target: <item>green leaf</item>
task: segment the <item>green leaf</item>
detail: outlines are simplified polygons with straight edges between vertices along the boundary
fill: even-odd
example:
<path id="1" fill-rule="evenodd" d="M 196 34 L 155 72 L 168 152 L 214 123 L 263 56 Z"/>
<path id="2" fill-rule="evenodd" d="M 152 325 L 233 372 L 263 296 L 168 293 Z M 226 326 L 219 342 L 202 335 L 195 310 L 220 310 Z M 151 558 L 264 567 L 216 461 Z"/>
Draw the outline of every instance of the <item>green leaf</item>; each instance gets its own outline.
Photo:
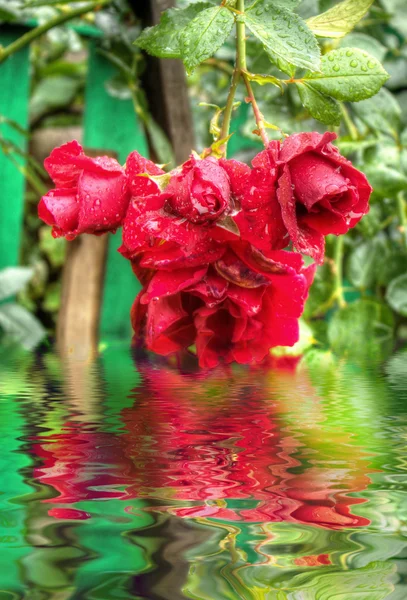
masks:
<path id="1" fill-rule="evenodd" d="M 171 144 L 165 133 L 155 120 L 148 116 L 145 122 L 145 124 L 152 147 L 160 163 L 167 165 L 175 166 L 175 158 Z"/>
<path id="2" fill-rule="evenodd" d="M 333 271 L 330 265 L 326 261 L 324 264 L 317 268 L 313 284 L 310 289 L 310 294 L 305 306 L 304 317 L 307 319 L 314 317 L 324 316 L 331 306 L 333 302 L 335 289 L 335 279 Z"/>
<path id="3" fill-rule="evenodd" d="M 261 0 L 246 11 L 246 24 L 251 31 L 262 43 L 271 60 L 277 64 L 281 70 L 287 72 L 287 63 L 312 70 L 320 70 L 320 50 L 316 39 L 305 23 L 299 16 L 281 8 L 276 7 L 271 0 Z"/>
<path id="4" fill-rule="evenodd" d="M 77 94 L 82 86 L 82 82 L 74 78 L 61 76 L 43 78 L 36 87 L 30 101 L 30 119 L 35 121 L 40 118 L 50 110 L 60 109 L 71 104 Z"/>
<path id="5" fill-rule="evenodd" d="M 281 8 L 292 11 L 300 4 L 302 0 L 272 0 L 271 4 L 272 3 L 274 7 Z M 246 10 L 252 9 L 256 7 L 262 3 L 262 0 L 256 0 L 249 6 L 248 6 Z"/>
<path id="6" fill-rule="evenodd" d="M 62 267 L 65 261 L 67 243 L 64 238 L 54 238 L 50 233 L 49 226 L 42 226 L 39 231 L 39 246 L 41 250 L 47 257 L 52 266 L 56 268 Z"/>
<path id="7" fill-rule="evenodd" d="M 364 16 L 367 12 L 372 4 L 374 0 L 344 0 L 327 11 L 317 16 L 311 18 L 307 20 L 307 24 L 314 34 L 320 37 L 337 38 L 342 37 L 351 31 L 355 26 Z"/>
<path id="8" fill-rule="evenodd" d="M 10 22 L 14 21 L 18 18 L 19 14 L 18 15 L 17 7 L 10 7 L 10 4 L 9 0 L 0 0 L 0 21 Z"/>
<path id="9" fill-rule="evenodd" d="M 185 27 L 202 11 L 210 6 L 206 1 L 191 5 L 184 9 L 170 9 L 162 13 L 161 19 L 158 25 L 144 29 L 140 36 L 133 43 L 151 54 L 163 58 L 181 58 L 180 39 L 180 34 Z"/>
<path id="10" fill-rule="evenodd" d="M 336 140 L 335 145 L 339 148 L 340 152 L 346 156 L 359 151 L 362 151 L 377 145 L 380 141 L 378 139 L 362 140 L 354 140 L 341 138 L 341 139 Z"/>
<path id="11" fill-rule="evenodd" d="M 394 95 L 385 88 L 382 88 L 375 97 L 361 102 L 355 105 L 353 109 L 361 120 L 371 129 L 385 133 L 391 133 L 393 137 L 397 138 L 401 123 L 401 108 Z"/>
<path id="12" fill-rule="evenodd" d="M 322 57 L 320 73 L 308 73 L 303 79 L 315 89 L 338 100 L 356 102 L 369 98 L 376 94 L 389 77 L 381 64 L 373 57 L 361 50 L 353 48 L 342 48 L 333 50 Z"/>
<path id="13" fill-rule="evenodd" d="M 180 38 L 180 46 L 183 61 L 188 72 L 190 72 L 197 66 L 205 60 L 210 57 L 222 46 L 232 29 L 234 22 L 234 18 L 231 12 L 227 9 L 223 7 L 213 7 L 202 11 L 188 24 L 182 32 Z"/>
<path id="14" fill-rule="evenodd" d="M 13 303 L 10 303 L 0 306 L 0 326 L 5 333 L 23 346 L 27 350 L 32 350 L 38 345 L 45 335 L 45 330 L 35 317 L 22 307 Z"/>
<path id="15" fill-rule="evenodd" d="M 262 86 L 270 83 L 278 88 L 283 91 L 283 85 L 281 80 L 271 75 L 256 74 L 252 73 L 247 73 L 246 75 L 247 79 L 256 83 Z"/>
<path id="16" fill-rule="evenodd" d="M 404 274 L 391 281 L 386 293 L 386 299 L 389 304 L 396 312 L 405 317 L 407 317 L 407 274 Z"/>
<path id="17" fill-rule="evenodd" d="M 387 52 L 387 48 L 377 40 L 371 36 L 366 34 L 357 32 L 353 32 L 348 35 L 341 40 L 339 47 L 354 47 L 358 48 L 367 52 L 378 60 L 383 61 Z"/>
<path id="18" fill-rule="evenodd" d="M 390 197 L 400 191 L 407 189 L 407 178 L 397 170 L 382 164 L 372 163 L 364 166 L 364 171 L 369 180 L 370 183 L 374 189 L 375 194 L 384 197 Z"/>
<path id="19" fill-rule="evenodd" d="M 33 275 L 33 271 L 31 268 L 19 267 L 9 267 L 0 271 L 0 301 L 13 296 L 23 289 L 27 284 Z"/>
<path id="20" fill-rule="evenodd" d="M 378 244 L 373 241 L 368 241 L 355 247 L 350 255 L 347 266 L 347 276 L 353 285 L 358 289 L 365 290 L 373 286 L 375 281 L 376 261 L 380 249 Z"/>
<path id="21" fill-rule="evenodd" d="M 334 99 L 312 88 L 311 86 L 304 82 L 305 83 L 296 83 L 301 101 L 304 106 L 314 118 L 327 125 L 340 125 L 341 119 L 341 111 L 339 103 Z"/>
<path id="22" fill-rule="evenodd" d="M 339 355 L 345 355 L 354 360 L 359 361 L 376 362 L 381 360 L 383 356 L 391 352 L 393 345 L 394 323 L 393 315 L 387 306 L 379 302 L 372 300 L 361 299 L 336 312 L 328 326 L 328 337 L 332 350 Z"/>

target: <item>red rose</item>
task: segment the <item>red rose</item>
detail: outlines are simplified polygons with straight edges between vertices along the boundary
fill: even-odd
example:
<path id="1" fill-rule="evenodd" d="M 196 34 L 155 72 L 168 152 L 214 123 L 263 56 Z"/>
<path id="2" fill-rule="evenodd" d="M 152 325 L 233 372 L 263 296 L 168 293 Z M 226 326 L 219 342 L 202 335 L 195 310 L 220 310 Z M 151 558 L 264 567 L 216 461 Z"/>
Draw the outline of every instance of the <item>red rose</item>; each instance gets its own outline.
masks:
<path id="1" fill-rule="evenodd" d="M 52 233 L 54 237 L 64 236 L 68 239 L 74 239 L 78 234 L 85 233 L 99 234 L 108 231 L 114 231 L 121 225 L 127 210 L 129 199 L 126 176 L 124 170 L 115 159 L 107 157 L 89 158 L 84 154 L 83 149 L 75 140 L 54 150 L 45 161 L 45 167 L 57 187 L 46 194 L 39 203 L 38 212 L 39 216 L 44 222 L 53 227 Z"/>
<path id="2" fill-rule="evenodd" d="M 281 249 L 288 245 L 289 241 L 287 231 L 282 218 L 280 205 L 277 199 L 277 166 L 272 155 L 267 150 L 258 154 L 252 161 L 253 170 L 245 164 L 234 160 L 220 160 L 222 165 L 229 175 L 232 187 L 232 192 L 239 201 L 242 210 L 236 215 L 235 220 L 239 228 L 242 239 L 248 241 L 260 250 L 268 251 Z"/>
<path id="3" fill-rule="evenodd" d="M 277 196 L 281 206 L 283 220 L 292 241 L 297 250 L 311 256 L 319 263 L 323 263 L 324 249 L 324 236 L 331 234 L 341 235 L 345 233 L 356 224 L 369 209 L 368 201 L 372 190 L 364 174 L 354 168 L 350 161 L 341 156 L 337 148 L 330 143 L 336 138 L 336 134 L 327 132 L 323 135 L 314 132 L 294 134 L 286 138 L 280 150 L 278 143 L 271 143 L 268 152 L 275 157 L 279 170 Z"/>
<path id="4" fill-rule="evenodd" d="M 167 209 L 176 216 L 185 218 L 192 223 L 205 223 L 216 220 L 227 212 L 231 211 L 233 207 L 229 177 L 216 158 L 210 157 L 202 160 L 192 157 L 182 167 L 181 171 L 172 176 L 169 184 L 165 191 Z"/>
<path id="5" fill-rule="evenodd" d="M 181 170 L 169 175 L 170 180 L 166 188 L 162 191 L 158 182 L 151 175 L 164 174 L 153 170 L 154 165 L 133 153 L 133 159 L 127 163 L 126 168 L 130 183 L 132 198 L 123 226 L 123 244 L 119 250 L 125 257 L 137 263 L 135 272 L 139 273 L 141 268 L 170 269 L 197 266 L 214 262 L 225 252 L 225 242 L 238 240 L 239 230 L 234 220 L 234 216 L 239 206 L 238 200 L 232 192 L 233 185 L 227 171 L 221 162 L 211 158 L 201 160 L 193 157 L 182 166 Z"/>
<path id="6" fill-rule="evenodd" d="M 298 339 L 298 319 L 302 312 L 314 271 L 313 267 L 304 270 L 301 255 L 279 251 L 271 252 L 266 255 L 252 249 L 248 245 L 232 244 L 225 254 L 211 265 L 167 271 L 157 271 L 137 299 L 133 308 L 133 326 L 137 336 L 144 337 L 147 348 L 160 354 L 167 355 L 195 344 L 201 367 L 215 367 L 222 359 L 226 362 L 252 363 L 263 360 L 271 347 L 282 345 L 293 345 Z"/>

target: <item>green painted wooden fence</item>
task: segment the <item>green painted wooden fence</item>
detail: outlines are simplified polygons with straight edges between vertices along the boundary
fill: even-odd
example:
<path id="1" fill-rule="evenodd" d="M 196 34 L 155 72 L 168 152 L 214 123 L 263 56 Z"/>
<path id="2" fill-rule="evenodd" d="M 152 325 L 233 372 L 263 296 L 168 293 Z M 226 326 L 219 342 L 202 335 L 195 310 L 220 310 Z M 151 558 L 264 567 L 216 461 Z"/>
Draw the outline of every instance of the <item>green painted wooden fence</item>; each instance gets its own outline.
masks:
<path id="1" fill-rule="evenodd" d="M 0 268 L 17 265 L 21 238 L 24 201 L 25 177 L 5 154 L 0 149 Z M 13 55 L 4 63 L 0 67 L 0 118 L 3 116 L 16 122 L 26 130 L 28 122 L 29 90 L 29 48 L 25 48 Z M 0 135 L 18 146 L 23 152 L 27 149 L 27 139 L 6 123 L 0 123 Z M 24 33 L 22 27 L 0 32 L 0 44 L 5 46 Z M 24 160 L 19 160 L 20 166 L 24 166 Z"/>
<path id="2" fill-rule="evenodd" d="M 145 135 L 137 120 L 131 100 L 120 100 L 109 95 L 104 86 L 105 82 L 115 75 L 116 68 L 97 52 L 95 37 L 89 39 L 89 54 L 84 123 L 84 147 L 115 152 L 123 165 L 128 155 L 133 149 L 145 154 L 148 150 Z M 120 233 L 110 237 L 101 322 L 101 337 L 130 337 L 131 331 L 129 315 L 130 308 L 140 286 L 132 272 L 130 265 L 116 252 L 120 242 Z M 0 268 L 18 265 L 23 222 L 25 177 L 5 154 L 0 151 Z M 30 72 L 29 49 L 25 48 L 12 56 L 0 66 L 0 115 L 14 121 L 26 130 L 28 123 Z M 0 134 L 17 144 L 24 153 L 27 147 L 27 139 L 5 123 L 0 123 Z M 6 46 L 20 36 L 22 32 L 21 28 L 11 27 L 0 32 L 0 44 Z M 20 167 L 24 167 L 24 159 L 20 159 Z"/>

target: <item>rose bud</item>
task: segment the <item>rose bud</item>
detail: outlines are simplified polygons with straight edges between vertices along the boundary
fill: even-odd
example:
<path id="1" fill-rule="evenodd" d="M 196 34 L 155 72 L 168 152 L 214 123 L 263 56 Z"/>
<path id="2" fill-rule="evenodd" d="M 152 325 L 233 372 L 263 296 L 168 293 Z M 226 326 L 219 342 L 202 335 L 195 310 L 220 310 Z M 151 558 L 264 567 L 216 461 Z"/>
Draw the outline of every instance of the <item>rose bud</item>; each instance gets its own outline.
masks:
<path id="1" fill-rule="evenodd" d="M 216 220 L 232 208 L 231 203 L 231 190 L 228 176 L 217 160 L 211 157 L 202 160 L 192 157 L 183 166 L 180 173 L 173 175 L 168 186 L 164 192 L 167 199 L 166 208 L 169 212 L 184 218 L 193 223 L 203 223 Z"/>
<path id="2" fill-rule="evenodd" d="M 274 153 L 279 169 L 277 196 L 280 203 L 284 222 L 294 246 L 297 250 L 311 256 L 319 263 L 323 263 L 324 249 L 324 236 L 331 234 L 342 235 L 355 225 L 369 209 L 368 201 L 372 190 L 365 175 L 353 167 L 352 163 L 343 157 L 331 143 L 336 138 L 336 134 L 327 132 L 323 135 L 313 132 L 290 135 L 283 143 L 280 150 L 275 143 L 270 144 L 269 152 Z"/>
<path id="3" fill-rule="evenodd" d="M 124 170 L 116 160 L 106 156 L 94 158 L 87 157 L 78 142 L 72 141 L 52 151 L 51 155 L 44 161 L 45 168 L 56 185 L 56 189 L 52 190 L 41 199 L 38 208 L 39 217 L 46 223 L 53 227 L 52 233 L 54 237 L 64 236 L 68 239 L 73 239 L 81 233 L 99 234 L 109 231 L 114 231 L 121 225 L 126 213 L 130 197 L 130 193 L 127 186 L 127 179 Z"/>

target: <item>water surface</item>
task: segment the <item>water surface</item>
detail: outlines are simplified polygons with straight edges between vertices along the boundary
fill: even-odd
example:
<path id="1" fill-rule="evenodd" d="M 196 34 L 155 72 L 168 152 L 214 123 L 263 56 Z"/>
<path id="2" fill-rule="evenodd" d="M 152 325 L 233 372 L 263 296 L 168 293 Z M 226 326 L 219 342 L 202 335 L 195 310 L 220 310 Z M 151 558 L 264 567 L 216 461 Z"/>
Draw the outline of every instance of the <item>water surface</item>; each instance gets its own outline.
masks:
<path id="1" fill-rule="evenodd" d="M 192 364 L 169 364 L 148 356 L 133 356 L 126 346 L 109 346 L 92 365 L 60 360 L 55 354 L 29 355 L 16 351 L 1 352 L 0 365 L 0 600 L 134 599 L 259 600 L 405 600 L 407 596 L 407 354 L 399 352 L 384 365 L 370 369 L 320 354 L 295 370 L 288 364 L 264 368 L 220 368 L 208 373 L 197 372 Z"/>

